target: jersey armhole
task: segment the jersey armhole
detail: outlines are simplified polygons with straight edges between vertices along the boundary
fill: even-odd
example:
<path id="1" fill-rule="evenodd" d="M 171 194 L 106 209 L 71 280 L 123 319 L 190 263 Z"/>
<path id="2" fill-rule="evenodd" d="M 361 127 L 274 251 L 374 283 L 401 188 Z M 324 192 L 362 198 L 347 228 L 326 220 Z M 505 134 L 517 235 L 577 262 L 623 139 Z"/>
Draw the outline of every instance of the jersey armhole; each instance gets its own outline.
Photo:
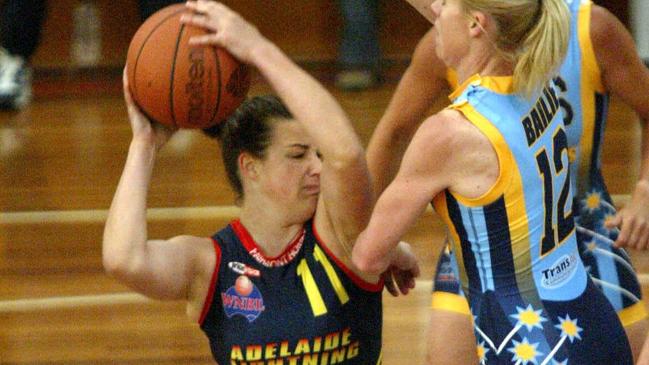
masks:
<path id="1" fill-rule="evenodd" d="M 365 280 L 359 276 L 346 266 L 327 246 L 320 237 L 316 230 L 315 219 L 312 223 L 312 230 L 318 246 L 322 248 L 327 256 L 334 261 L 335 265 L 342 270 L 351 281 L 359 288 L 369 292 L 381 292 L 383 288 L 384 284 L 382 277 L 377 283 L 371 283 Z"/>
<path id="2" fill-rule="evenodd" d="M 450 190 L 448 190 L 453 197 L 463 204 L 469 207 L 475 207 L 487 205 L 499 199 L 507 190 L 511 184 L 512 178 L 512 173 L 515 162 L 511 152 L 503 136 L 497 128 L 485 117 L 476 110 L 472 105 L 465 101 L 451 105 L 449 108 L 459 112 L 488 139 L 496 155 L 499 166 L 499 174 L 495 181 L 485 193 L 478 197 L 474 198 L 466 197 Z"/>
<path id="3" fill-rule="evenodd" d="M 213 298 L 220 269 L 221 257 L 221 248 L 218 242 L 215 238 L 211 238 L 215 252 L 215 263 L 214 270 L 211 277 L 210 284 L 207 295 L 204 302 L 203 308 L 201 312 L 200 318 L 198 323 L 202 326 L 205 319 L 212 305 Z"/>

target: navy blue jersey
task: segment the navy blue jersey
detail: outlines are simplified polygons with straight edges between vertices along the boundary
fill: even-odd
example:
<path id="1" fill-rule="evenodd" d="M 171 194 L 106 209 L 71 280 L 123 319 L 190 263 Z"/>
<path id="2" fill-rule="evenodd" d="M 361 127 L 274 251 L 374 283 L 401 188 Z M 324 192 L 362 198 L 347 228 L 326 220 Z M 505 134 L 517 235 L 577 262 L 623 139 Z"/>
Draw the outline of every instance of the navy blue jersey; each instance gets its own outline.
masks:
<path id="1" fill-rule="evenodd" d="M 381 299 L 382 283 L 370 284 L 358 277 L 336 258 L 318 237 L 311 221 L 305 224 L 303 232 L 278 257 L 269 258 L 264 255 L 238 219 L 213 236 L 217 257 L 217 264 L 200 322 L 202 330 L 208 335 L 213 356 L 220 365 L 267 364 L 323 365 L 328 364 L 381 364 L 382 303 Z"/>

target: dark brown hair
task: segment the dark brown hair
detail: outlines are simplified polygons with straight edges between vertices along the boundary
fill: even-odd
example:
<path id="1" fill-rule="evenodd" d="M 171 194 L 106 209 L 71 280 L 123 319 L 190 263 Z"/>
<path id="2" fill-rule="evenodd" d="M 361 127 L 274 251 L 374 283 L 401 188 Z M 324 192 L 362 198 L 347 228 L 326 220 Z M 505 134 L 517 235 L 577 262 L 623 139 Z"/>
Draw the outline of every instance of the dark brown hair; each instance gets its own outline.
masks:
<path id="1" fill-rule="evenodd" d="M 231 185 L 236 192 L 238 202 L 243 198 L 243 188 L 238 168 L 238 158 L 241 153 L 245 152 L 259 159 L 264 159 L 266 150 L 271 142 L 273 127 L 270 123 L 274 120 L 289 120 L 294 118 L 291 113 L 277 96 L 271 95 L 262 95 L 248 99 L 225 121 L 213 127 L 203 130 L 206 134 L 219 140 L 221 145 L 222 156 L 228 178 Z"/>

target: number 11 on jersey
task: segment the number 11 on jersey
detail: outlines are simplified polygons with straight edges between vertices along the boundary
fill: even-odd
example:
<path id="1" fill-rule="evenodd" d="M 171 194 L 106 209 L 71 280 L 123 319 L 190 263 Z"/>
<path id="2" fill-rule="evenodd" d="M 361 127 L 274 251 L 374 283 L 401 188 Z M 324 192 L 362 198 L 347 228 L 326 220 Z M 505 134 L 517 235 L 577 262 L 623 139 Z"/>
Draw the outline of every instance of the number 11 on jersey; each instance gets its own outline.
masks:
<path id="1" fill-rule="evenodd" d="M 302 259 L 297 268 L 297 273 L 301 278 L 314 315 L 316 317 L 327 313 L 327 309 L 316 281 L 307 263 L 306 259 Z M 342 306 L 349 301 L 349 296 L 333 266 L 319 246 L 315 246 L 314 251 L 314 257 L 323 267 L 331 285 Z"/>

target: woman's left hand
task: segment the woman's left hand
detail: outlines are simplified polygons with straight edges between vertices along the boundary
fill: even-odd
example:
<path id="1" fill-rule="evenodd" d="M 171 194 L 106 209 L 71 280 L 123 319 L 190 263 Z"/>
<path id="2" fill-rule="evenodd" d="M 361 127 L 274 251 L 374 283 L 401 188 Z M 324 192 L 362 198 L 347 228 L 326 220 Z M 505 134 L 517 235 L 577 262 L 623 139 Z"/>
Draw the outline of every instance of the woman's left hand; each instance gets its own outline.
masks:
<path id="1" fill-rule="evenodd" d="M 620 232 L 615 243 L 616 247 L 627 247 L 642 250 L 649 249 L 649 182 L 641 180 L 637 184 L 630 201 L 627 205 L 617 213 L 613 219 L 606 223 L 607 228 L 620 227 Z"/>
<path id="2" fill-rule="evenodd" d="M 256 27 L 249 23 L 238 14 L 223 4 L 215 1 L 199 0 L 195 1 L 188 1 L 185 6 L 192 12 L 183 15 L 181 18 L 182 23 L 202 28 L 208 31 L 208 34 L 191 37 L 189 41 L 190 45 L 208 45 L 219 46 L 225 48 L 234 56 L 241 61 L 247 63 L 254 63 L 254 50 L 258 47 L 269 43 L 267 39 L 263 37 Z"/>

